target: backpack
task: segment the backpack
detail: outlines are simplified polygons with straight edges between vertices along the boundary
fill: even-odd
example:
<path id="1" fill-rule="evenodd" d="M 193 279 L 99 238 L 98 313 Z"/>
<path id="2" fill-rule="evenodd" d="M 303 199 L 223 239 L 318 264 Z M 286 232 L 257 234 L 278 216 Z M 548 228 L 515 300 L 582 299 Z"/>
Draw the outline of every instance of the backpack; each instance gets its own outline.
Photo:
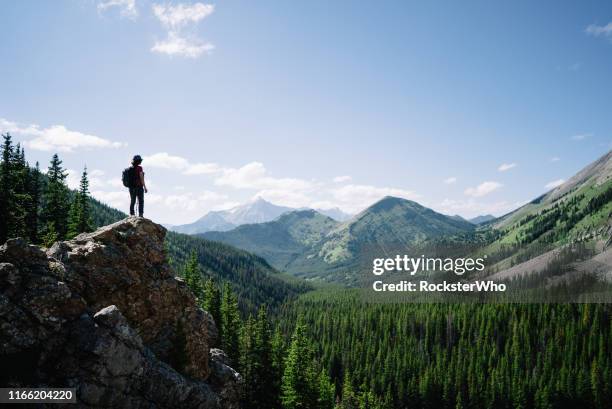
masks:
<path id="1" fill-rule="evenodd" d="M 134 167 L 131 167 L 124 169 L 122 173 L 122 182 L 125 187 L 129 188 L 134 187 L 134 181 L 135 177 L 134 173 L 135 169 Z"/>

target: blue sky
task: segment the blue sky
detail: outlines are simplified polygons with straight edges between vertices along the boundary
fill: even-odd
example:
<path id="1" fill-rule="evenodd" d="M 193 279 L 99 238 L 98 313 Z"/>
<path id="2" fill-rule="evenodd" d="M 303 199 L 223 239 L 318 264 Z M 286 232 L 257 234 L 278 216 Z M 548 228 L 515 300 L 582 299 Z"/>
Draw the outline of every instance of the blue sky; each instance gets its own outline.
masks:
<path id="1" fill-rule="evenodd" d="M 125 211 L 127 191 L 119 186 L 120 173 L 134 153 L 141 153 L 150 187 L 145 213 L 159 222 L 188 223 L 211 209 L 223 209 L 259 196 L 289 206 L 338 207 L 354 213 L 385 195 L 405 196 L 442 212 L 470 217 L 485 213 L 500 215 L 546 191 L 553 182 L 567 178 L 612 148 L 612 80 L 612 4 L 608 1 L 467 1 L 296 2 L 278 1 L 164 2 L 141 0 L 70 0 L 53 2 L 17 1 L 0 3 L 4 34 L 0 38 L 3 61 L 0 65 L 0 128 L 25 143 L 28 160 L 45 165 L 56 150 L 75 180 L 85 163 L 91 172 L 93 195 Z"/>

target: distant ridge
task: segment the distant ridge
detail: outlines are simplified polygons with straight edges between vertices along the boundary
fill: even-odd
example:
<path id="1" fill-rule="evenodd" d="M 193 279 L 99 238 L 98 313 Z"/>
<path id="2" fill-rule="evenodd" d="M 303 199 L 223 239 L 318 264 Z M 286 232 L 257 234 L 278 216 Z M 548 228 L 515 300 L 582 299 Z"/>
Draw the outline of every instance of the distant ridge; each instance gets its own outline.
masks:
<path id="1" fill-rule="evenodd" d="M 467 220 L 470 222 L 477 225 L 492 221 L 496 219 L 496 217 L 490 214 L 486 214 L 488 215 L 481 215 Z"/>
<path id="2" fill-rule="evenodd" d="M 271 203 L 260 197 L 256 199 L 228 210 L 216 211 L 209 212 L 195 222 L 182 225 L 168 225 L 167 228 L 177 233 L 192 234 L 200 234 L 212 231 L 222 232 L 231 230 L 242 225 L 268 222 L 274 220 L 285 213 L 300 210 L 312 210 L 305 208 L 297 209 L 285 206 L 281 206 Z M 336 207 L 328 209 L 314 209 L 319 213 L 327 216 L 339 222 L 345 221 L 353 217 Z"/>
<path id="3" fill-rule="evenodd" d="M 284 213 L 294 210 L 292 208 L 275 205 L 259 197 L 254 200 L 228 210 L 218 211 L 211 211 L 193 223 L 175 226 L 167 226 L 171 230 L 179 233 L 192 234 L 204 233 L 210 231 L 227 231 L 244 224 L 261 223 L 267 222 L 275 219 Z"/>

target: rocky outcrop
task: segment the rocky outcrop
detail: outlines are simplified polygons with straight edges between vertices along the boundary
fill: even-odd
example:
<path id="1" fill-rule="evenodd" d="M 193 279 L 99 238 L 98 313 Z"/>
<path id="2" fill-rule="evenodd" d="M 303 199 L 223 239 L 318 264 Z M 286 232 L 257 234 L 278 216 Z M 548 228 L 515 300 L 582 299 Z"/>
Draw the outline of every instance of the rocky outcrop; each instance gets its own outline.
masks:
<path id="1" fill-rule="evenodd" d="M 146 219 L 131 217 L 93 232 L 79 235 L 71 241 L 59 242 L 47 250 L 27 244 L 21 239 L 10 240 L 0 248 L 0 362 L 0 384 L 16 386 L 76 386 L 79 403 L 82 407 L 171 408 L 237 408 L 240 375 L 230 367 L 224 353 L 214 348 L 217 332 L 212 316 L 196 306 L 194 295 L 181 280 L 176 278 L 167 263 L 163 243 L 166 229 Z"/>

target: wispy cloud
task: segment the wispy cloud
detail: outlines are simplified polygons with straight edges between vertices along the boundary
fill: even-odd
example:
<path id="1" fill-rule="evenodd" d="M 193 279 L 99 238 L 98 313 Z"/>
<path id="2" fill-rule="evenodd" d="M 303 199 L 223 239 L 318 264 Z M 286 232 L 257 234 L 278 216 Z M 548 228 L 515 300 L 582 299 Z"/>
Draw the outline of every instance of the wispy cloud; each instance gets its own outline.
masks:
<path id="1" fill-rule="evenodd" d="M 450 199 L 446 198 L 441 203 L 432 205 L 434 209 L 442 213 L 452 215 L 459 214 L 465 217 L 474 217 L 479 215 L 490 214 L 499 216 L 519 207 L 523 203 L 513 203 L 505 201 L 489 202 L 481 202 L 473 199 L 463 200 Z"/>
<path id="2" fill-rule="evenodd" d="M 612 39 L 612 22 L 610 22 L 603 26 L 595 24 L 589 25 L 585 30 L 586 33 L 595 37 L 604 37 Z"/>
<path id="3" fill-rule="evenodd" d="M 45 151 L 72 152 L 76 150 L 88 150 L 102 148 L 119 148 L 127 145 L 121 142 L 114 142 L 98 136 L 84 133 L 67 129 L 64 125 L 53 125 L 46 128 L 42 128 L 36 124 L 20 125 L 15 122 L 0 118 L 0 130 L 3 132 L 8 132 L 25 139 L 24 144 L 31 149 Z"/>
<path id="4" fill-rule="evenodd" d="M 214 12 L 214 5 L 210 4 L 197 3 L 191 4 L 181 4 L 174 5 L 166 4 L 168 5 L 155 4 L 152 6 L 154 15 L 158 18 L 163 25 L 172 30 L 176 30 L 190 23 L 196 23 L 209 16 Z"/>
<path id="5" fill-rule="evenodd" d="M 551 157 L 550 160 L 550 162 L 556 162 L 561 160 L 560 158 L 555 156 L 556 157 Z"/>
<path id="6" fill-rule="evenodd" d="M 498 167 L 498 171 L 500 172 L 504 172 L 516 167 L 517 167 L 517 164 L 515 163 L 503 163 Z"/>
<path id="7" fill-rule="evenodd" d="M 574 141 L 582 141 L 586 139 L 592 135 L 590 134 L 577 134 L 570 137 L 570 139 Z"/>
<path id="8" fill-rule="evenodd" d="M 446 179 L 444 181 L 445 184 L 453 184 L 457 182 L 457 177 L 451 176 L 453 177 L 449 177 Z"/>
<path id="9" fill-rule="evenodd" d="M 333 178 L 333 182 L 337 183 L 341 183 L 348 182 L 352 180 L 352 177 L 347 175 L 343 175 L 345 176 L 338 176 Z"/>
<path id="10" fill-rule="evenodd" d="M 170 55 L 171 56 L 176 55 L 191 58 L 196 58 L 200 56 L 204 53 L 211 53 L 215 48 L 213 44 L 195 39 L 189 39 L 182 37 L 177 32 L 169 32 L 167 38 L 163 40 L 155 42 L 151 50 L 153 52 Z"/>
<path id="11" fill-rule="evenodd" d="M 552 189 L 557 187 L 563 184 L 566 181 L 563 179 L 557 179 L 559 180 L 555 180 L 548 183 L 544 186 L 547 189 Z"/>
<path id="12" fill-rule="evenodd" d="M 338 207 L 350 213 L 354 213 L 364 209 L 366 207 L 387 196 L 391 196 L 403 198 L 411 200 L 418 200 L 421 196 L 413 191 L 399 188 L 387 187 L 381 187 L 366 185 L 350 184 L 331 191 L 334 207 Z"/>
<path id="13" fill-rule="evenodd" d="M 150 51 L 171 56 L 181 56 L 191 58 L 196 58 L 204 54 L 210 54 L 215 48 L 214 44 L 202 40 L 194 36 L 189 36 L 184 33 L 184 28 L 195 25 L 213 13 L 215 8 L 214 5 L 201 3 L 187 4 L 180 3 L 175 5 L 167 4 L 153 4 L 152 8 L 154 14 L 167 31 L 167 35 L 164 40 L 156 41 Z"/>
<path id="14" fill-rule="evenodd" d="M 101 1 L 97 4 L 97 8 L 99 12 L 104 12 L 110 9 L 118 9 L 121 17 L 124 17 L 133 19 L 138 16 L 138 11 L 136 7 L 136 0 L 104 0 L 106 1 Z"/>
<path id="15" fill-rule="evenodd" d="M 499 189 L 503 186 L 501 183 L 493 181 L 485 181 L 477 186 L 466 189 L 464 193 L 468 196 L 475 197 L 482 197 L 487 195 Z"/>

